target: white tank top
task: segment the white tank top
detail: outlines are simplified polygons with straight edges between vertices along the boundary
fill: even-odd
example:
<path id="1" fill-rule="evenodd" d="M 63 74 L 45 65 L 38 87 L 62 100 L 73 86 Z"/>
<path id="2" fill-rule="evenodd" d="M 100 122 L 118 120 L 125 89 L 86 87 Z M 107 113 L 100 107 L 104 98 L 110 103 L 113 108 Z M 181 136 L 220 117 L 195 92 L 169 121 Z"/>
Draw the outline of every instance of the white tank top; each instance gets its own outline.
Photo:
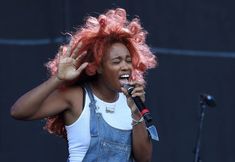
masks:
<path id="1" fill-rule="evenodd" d="M 84 108 L 79 118 L 73 123 L 71 125 L 65 126 L 67 133 L 68 144 L 69 156 L 69 161 L 72 162 L 77 162 L 82 161 L 89 147 L 90 141 L 91 140 L 90 135 L 90 108 L 89 106 L 90 100 L 88 95 L 86 91 Z M 112 103 L 108 103 L 103 101 L 97 97 L 95 95 L 94 97 L 96 101 L 97 111 L 97 112 L 102 114 L 102 116 L 107 123 L 111 126 L 118 129 L 125 130 L 131 130 L 132 128 L 131 121 L 132 123 L 131 113 L 130 109 L 127 104 L 125 95 L 123 93 L 119 93 L 119 97 L 117 101 Z"/>

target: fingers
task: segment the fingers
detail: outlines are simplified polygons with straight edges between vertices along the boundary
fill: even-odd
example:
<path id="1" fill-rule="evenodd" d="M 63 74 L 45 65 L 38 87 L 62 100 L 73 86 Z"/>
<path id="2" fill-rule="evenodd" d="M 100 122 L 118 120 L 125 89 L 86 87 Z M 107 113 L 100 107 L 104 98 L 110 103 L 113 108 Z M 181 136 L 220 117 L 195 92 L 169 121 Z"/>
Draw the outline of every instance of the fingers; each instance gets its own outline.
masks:
<path id="1" fill-rule="evenodd" d="M 134 86 L 134 88 L 131 93 L 132 94 L 128 94 L 128 91 L 124 88 L 122 88 L 123 93 L 127 96 L 130 95 L 132 96 L 130 97 L 134 97 L 138 96 L 144 98 L 145 92 L 144 88 L 145 88 L 143 84 L 143 83 L 136 81 L 128 83 L 133 86 Z"/>
<path id="2" fill-rule="evenodd" d="M 127 89 L 123 87 L 121 87 L 121 89 L 125 96 L 129 96 Z"/>
<path id="3" fill-rule="evenodd" d="M 69 57 L 71 54 L 71 49 L 72 47 L 71 46 L 67 46 L 67 51 L 66 49 L 65 57 Z"/>
<path id="4" fill-rule="evenodd" d="M 77 57 L 74 61 L 74 65 L 77 67 L 80 65 L 82 58 L 86 55 L 86 51 L 84 52 Z"/>
<path id="5" fill-rule="evenodd" d="M 77 61 L 75 62 L 79 62 L 83 56 L 86 56 L 84 55 L 88 52 L 85 51 L 78 56 L 77 57 L 75 60 Z"/>
<path id="6" fill-rule="evenodd" d="M 87 67 L 89 63 L 87 62 L 86 62 L 82 64 L 81 65 L 76 71 L 76 72 L 78 75 Z"/>
<path id="7" fill-rule="evenodd" d="M 79 42 L 75 49 L 74 49 L 72 54 L 71 55 L 72 58 L 76 59 L 78 56 L 78 52 L 82 45 L 82 44 L 83 43 Z"/>
<path id="8" fill-rule="evenodd" d="M 67 53 L 71 53 L 72 54 L 67 54 L 67 56 L 69 56 L 74 59 L 75 59 L 75 65 L 78 65 L 80 60 L 81 60 L 81 59 L 86 53 L 86 51 L 85 51 L 81 54 L 79 54 L 79 51 L 82 45 L 82 44 L 83 43 L 79 42 L 75 49 L 74 49 L 72 53 L 70 52 L 72 51 L 71 48 L 73 47 L 69 46 L 71 47 L 68 47 Z"/>
<path id="9" fill-rule="evenodd" d="M 81 54 L 79 54 L 79 51 L 82 45 L 82 44 L 83 43 L 79 42 L 74 50 L 72 49 L 73 47 L 73 41 L 71 40 L 70 44 L 66 46 L 66 51 L 64 55 L 63 54 L 63 49 L 64 47 L 62 46 L 60 47 L 59 52 L 62 53 L 61 58 L 70 58 L 74 60 L 72 62 L 74 66 L 78 68 L 80 66 L 80 62 L 83 57 L 84 55 L 85 57 L 86 51 L 85 51 Z"/>
<path id="10" fill-rule="evenodd" d="M 81 48 L 82 44 L 83 43 L 79 42 L 74 50 L 73 51 L 74 44 L 76 45 L 77 44 L 73 43 L 74 42 L 73 38 L 68 45 L 65 47 L 67 47 L 66 52 L 64 56 L 66 57 L 70 57 L 75 59 L 78 55 L 79 49 Z"/>
<path id="11" fill-rule="evenodd" d="M 138 96 L 142 97 L 145 93 L 145 92 L 143 87 L 135 87 L 131 93 L 131 96 L 134 97 Z"/>
<path id="12" fill-rule="evenodd" d="M 144 82 L 136 81 L 132 81 L 130 82 L 129 83 L 129 84 L 135 86 L 135 87 L 139 87 L 140 86 L 145 87 L 143 83 Z"/>
<path id="13" fill-rule="evenodd" d="M 63 58 L 64 57 L 63 54 L 63 46 L 60 46 L 59 49 L 58 54 L 59 60 Z"/>

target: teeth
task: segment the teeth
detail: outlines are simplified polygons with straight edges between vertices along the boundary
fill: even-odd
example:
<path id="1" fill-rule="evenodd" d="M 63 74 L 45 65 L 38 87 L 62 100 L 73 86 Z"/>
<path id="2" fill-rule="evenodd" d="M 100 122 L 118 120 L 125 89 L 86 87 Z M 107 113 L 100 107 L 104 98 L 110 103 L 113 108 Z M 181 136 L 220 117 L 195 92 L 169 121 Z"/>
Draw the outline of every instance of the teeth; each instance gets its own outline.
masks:
<path id="1" fill-rule="evenodd" d="M 129 74 L 123 74 L 125 75 L 121 75 L 120 78 L 125 78 L 123 79 L 129 78 Z"/>
<path id="2" fill-rule="evenodd" d="M 123 75 L 121 76 L 123 77 L 129 77 L 129 75 L 127 74 Z"/>
<path id="3" fill-rule="evenodd" d="M 128 84 L 128 82 L 130 75 L 128 74 L 124 74 L 122 75 L 121 75 L 119 79 L 120 79 L 120 83 L 122 86 L 126 84 Z"/>

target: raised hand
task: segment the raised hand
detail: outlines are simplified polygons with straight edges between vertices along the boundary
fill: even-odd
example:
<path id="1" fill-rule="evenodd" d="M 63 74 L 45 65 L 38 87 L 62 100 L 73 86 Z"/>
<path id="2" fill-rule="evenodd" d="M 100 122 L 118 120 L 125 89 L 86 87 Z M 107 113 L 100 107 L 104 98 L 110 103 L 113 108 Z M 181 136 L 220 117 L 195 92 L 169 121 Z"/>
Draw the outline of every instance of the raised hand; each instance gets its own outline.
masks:
<path id="1" fill-rule="evenodd" d="M 87 53 L 85 52 L 80 55 L 78 55 L 78 52 L 81 46 L 81 44 L 78 44 L 76 48 L 71 53 L 71 46 L 68 47 L 66 52 L 63 56 L 62 53 L 62 48 L 60 49 L 61 55 L 59 60 L 58 67 L 57 78 L 60 80 L 69 81 L 73 80 L 79 76 L 83 70 L 87 67 L 88 63 L 89 62 L 85 62 L 81 63 L 81 61 L 82 57 Z"/>

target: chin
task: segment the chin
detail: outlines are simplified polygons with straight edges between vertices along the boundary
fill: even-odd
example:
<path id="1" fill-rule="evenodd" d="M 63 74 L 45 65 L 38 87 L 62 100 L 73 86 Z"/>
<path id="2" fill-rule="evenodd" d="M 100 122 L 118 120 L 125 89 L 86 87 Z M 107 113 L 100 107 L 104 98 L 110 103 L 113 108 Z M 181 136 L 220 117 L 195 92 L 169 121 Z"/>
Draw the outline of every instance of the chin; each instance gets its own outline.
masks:
<path id="1" fill-rule="evenodd" d="M 112 86 L 112 90 L 116 92 L 122 92 L 121 87 L 123 86 L 121 84 L 117 84 Z"/>
<path id="2" fill-rule="evenodd" d="M 117 89 L 118 92 L 122 92 L 122 89 L 121 88 L 123 87 L 121 83 Z"/>

